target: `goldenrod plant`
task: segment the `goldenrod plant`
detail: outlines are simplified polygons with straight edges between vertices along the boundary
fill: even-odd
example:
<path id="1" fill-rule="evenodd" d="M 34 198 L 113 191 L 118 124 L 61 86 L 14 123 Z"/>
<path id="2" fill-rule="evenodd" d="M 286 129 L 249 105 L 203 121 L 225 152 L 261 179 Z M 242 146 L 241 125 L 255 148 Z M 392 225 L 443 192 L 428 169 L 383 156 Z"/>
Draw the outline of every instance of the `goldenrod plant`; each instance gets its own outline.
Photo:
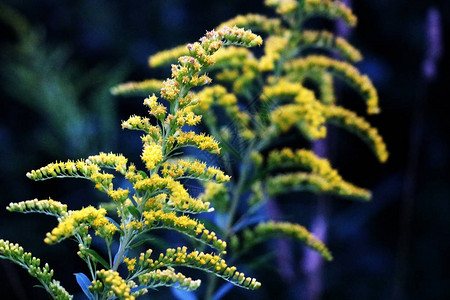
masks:
<path id="1" fill-rule="evenodd" d="M 203 117 L 203 124 L 220 143 L 223 149 L 216 163 L 223 167 L 227 174 L 232 175 L 231 180 L 222 182 L 205 182 L 202 196 L 214 206 L 221 237 L 232 246 L 230 259 L 234 261 L 255 245 L 274 237 L 288 237 L 303 243 L 320 253 L 327 261 L 332 259 L 331 252 L 303 226 L 278 220 L 268 220 L 264 213 L 264 204 L 282 194 L 304 191 L 358 200 L 370 200 L 371 192 L 343 179 L 326 158 L 320 157 L 300 143 L 296 148 L 291 140 L 300 140 L 300 134 L 306 142 L 326 138 L 328 123 L 347 130 L 361 138 L 371 149 L 380 162 L 385 162 L 388 157 L 386 146 L 377 130 L 362 116 L 336 103 L 335 80 L 341 80 L 359 93 L 366 105 L 368 114 L 376 114 L 380 112 L 376 90 L 368 76 L 361 74 L 353 64 L 363 59 L 361 53 L 345 39 L 325 30 L 309 29 L 308 21 L 316 17 L 342 21 L 349 26 L 355 26 L 358 20 L 350 8 L 340 1 L 322 0 L 266 0 L 265 4 L 275 10 L 276 18 L 257 14 L 240 15 L 221 24 L 217 28 L 238 26 L 248 28 L 262 35 L 265 41 L 262 55 L 254 53 L 246 48 L 233 47 L 221 48 L 212 57 L 214 64 L 208 64 L 207 69 L 214 83 L 189 95 L 197 102 L 187 110 Z M 166 84 L 156 79 L 149 79 L 141 82 L 132 82 L 116 86 L 111 92 L 120 95 L 148 95 L 161 89 L 161 95 L 167 94 L 168 88 L 160 88 Z M 181 45 L 152 55 L 148 61 L 151 68 L 169 65 L 177 61 L 178 57 L 192 53 L 192 46 Z M 205 299 L 218 299 L 215 295 L 217 280 L 211 277 Z M 177 65 L 172 65 L 175 77 L 182 81 L 189 81 Z M 170 170 L 175 172 L 185 168 L 181 162 Z"/>
<path id="2" fill-rule="evenodd" d="M 161 83 L 160 95 L 151 95 L 144 100 L 144 104 L 149 110 L 150 117 L 131 116 L 128 120 L 122 122 L 122 128 L 141 131 L 143 147 L 141 158 L 146 170 L 139 170 L 121 154 L 103 153 L 74 161 L 55 162 L 26 174 L 30 179 L 40 181 L 55 178 L 82 178 L 92 182 L 98 190 L 106 194 L 110 200 L 109 207 L 93 207 L 88 203 L 80 210 L 70 210 L 67 205 L 51 199 L 40 200 L 36 199 L 17 203 L 11 203 L 7 208 L 10 212 L 41 213 L 57 218 L 59 224 L 46 235 L 44 242 L 51 245 L 72 238 L 79 246 L 78 256 L 87 264 L 89 274 L 75 273 L 76 281 L 88 299 L 133 299 L 159 287 L 168 286 L 190 291 L 200 287 L 200 280 L 194 280 L 177 271 L 178 267 L 194 268 L 213 274 L 235 285 L 248 289 L 257 289 L 261 285 L 256 279 L 246 276 L 235 267 L 227 264 L 223 257 L 226 253 L 227 243 L 192 215 L 214 211 L 206 194 L 198 197 L 191 196 L 182 181 L 187 178 L 220 184 L 230 181 L 230 177 L 217 168 L 195 159 L 174 159 L 186 147 L 192 147 L 218 155 L 221 149 L 215 137 L 185 129 L 185 125 L 197 125 L 203 117 L 195 113 L 193 109 L 200 101 L 190 89 L 211 83 L 211 79 L 205 74 L 205 70 L 215 62 L 214 54 L 223 46 L 230 45 L 250 47 L 262 44 L 262 37 L 237 27 L 224 26 L 220 29 L 208 32 L 197 42 L 187 45 L 185 55 L 178 58 L 178 64 L 172 66 L 172 77 Z M 18 245 L 5 240 L 0 240 L 0 257 L 10 260 L 28 270 L 29 274 L 36 278 L 53 299 L 70 299 L 74 298 L 53 278 L 53 271 L 46 263 L 42 268 L 40 260 Z M 177 231 L 204 246 L 203 250 L 189 249 L 185 246 L 167 249 L 160 254 L 153 254 L 153 249 L 146 249 L 142 252 L 132 250 L 142 248 L 147 234 L 157 229 L 165 229 Z M 91 247 L 94 238 L 103 240 L 106 255 L 102 255 Z M 117 184 L 119 176 L 125 178 L 131 187 L 123 188 Z M 113 252 L 114 241 L 118 241 L 118 250 Z"/>

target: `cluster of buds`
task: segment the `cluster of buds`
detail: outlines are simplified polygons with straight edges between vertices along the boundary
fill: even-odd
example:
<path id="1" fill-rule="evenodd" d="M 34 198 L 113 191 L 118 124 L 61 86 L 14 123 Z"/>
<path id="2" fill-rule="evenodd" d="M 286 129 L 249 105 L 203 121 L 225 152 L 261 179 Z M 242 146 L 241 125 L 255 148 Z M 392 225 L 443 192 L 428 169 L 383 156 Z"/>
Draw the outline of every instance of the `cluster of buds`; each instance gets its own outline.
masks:
<path id="1" fill-rule="evenodd" d="M 182 289 L 190 291 L 196 290 L 201 284 L 201 280 L 192 280 L 192 278 L 186 276 L 181 273 L 176 273 L 173 268 L 169 268 L 162 270 L 158 269 L 144 274 L 139 276 L 139 282 L 143 285 L 148 286 L 154 288 L 160 286 L 172 286 L 176 284 L 176 287 Z"/>
<path id="2" fill-rule="evenodd" d="M 15 212 L 20 212 L 24 213 L 31 212 L 39 212 L 55 216 L 60 216 L 64 215 L 67 211 L 67 205 L 49 198 L 48 200 L 40 200 L 36 199 L 24 201 L 16 203 L 10 203 L 7 208 L 8 211 Z"/>
<path id="3" fill-rule="evenodd" d="M 86 161 L 86 163 L 90 164 L 94 164 L 102 168 L 111 168 L 115 170 L 123 175 L 126 173 L 127 165 L 128 160 L 124 156 L 120 154 L 106 153 L 101 152 L 97 155 L 91 156 L 90 155 Z"/>
<path id="4" fill-rule="evenodd" d="M 244 231 L 242 238 L 243 247 L 249 247 L 255 243 L 275 237 L 288 237 L 301 242 L 316 251 L 326 259 L 328 260 L 332 260 L 332 256 L 330 252 L 323 242 L 318 239 L 304 227 L 300 225 L 287 222 L 278 222 L 270 221 L 268 222 L 260 223 L 252 230 L 248 229 Z"/>

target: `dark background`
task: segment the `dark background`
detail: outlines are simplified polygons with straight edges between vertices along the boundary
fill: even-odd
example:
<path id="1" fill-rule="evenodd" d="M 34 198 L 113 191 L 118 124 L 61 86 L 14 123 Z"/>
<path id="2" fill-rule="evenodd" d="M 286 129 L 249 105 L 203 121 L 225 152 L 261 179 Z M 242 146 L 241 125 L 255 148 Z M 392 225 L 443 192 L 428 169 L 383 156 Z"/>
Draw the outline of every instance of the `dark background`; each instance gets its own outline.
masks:
<path id="1" fill-rule="evenodd" d="M 236 15 L 250 12 L 273 13 L 258 1 L 195 1 L 179 0 L 157 1 L 98 1 L 90 0 L 68 1 L 11 1 L 4 2 L 21 16 L 14 16 L 2 6 L 3 18 L 0 22 L 0 94 L 1 98 L 0 121 L 0 237 L 21 244 L 27 250 L 46 261 L 55 269 L 55 277 L 72 293 L 78 292 L 72 273 L 85 271 L 76 256 L 77 246 L 69 241 L 53 246 L 43 244 L 44 236 L 57 222 L 49 217 L 8 213 L 3 208 L 10 202 L 49 197 L 67 203 L 73 209 L 104 199 L 88 182 L 67 180 L 59 181 L 32 182 L 25 177 L 26 172 L 57 160 L 76 159 L 103 151 L 121 152 L 137 161 L 139 153 L 138 135 L 120 130 L 120 121 L 135 113 L 142 113 L 141 99 L 110 97 L 108 89 L 119 82 L 169 75 L 167 70 L 148 70 L 147 56 L 163 49 L 198 39 L 207 30 Z M 370 203 L 349 202 L 345 200 L 330 199 L 329 244 L 336 260 L 324 266 L 322 299 L 450 299 L 449 247 L 450 243 L 450 164 L 448 131 L 450 127 L 448 86 L 450 82 L 448 57 L 444 55 L 449 45 L 450 1 L 353 0 L 353 9 L 359 20 L 357 28 L 352 31 L 350 39 L 363 53 L 365 60 L 356 66 L 372 79 L 379 92 L 382 114 L 369 118 L 384 137 L 391 155 L 386 164 L 379 164 L 364 145 L 351 135 L 332 129 L 331 161 L 348 180 L 373 191 L 374 197 Z M 228 296 L 240 299 L 268 299 L 277 296 L 291 298 L 304 292 L 306 280 L 299 270 L 291 280 L 269 269 L 251 273 L 263 282 L 263 288 L 256 293 L 235 291 Z M 30 288 L 36 283 L 23 270 L 3 260 L 0 264 L 0 287 L 2 299 L 45 299 L 44 291 Z M 424 78 L 423 62 L 432 44 L 427 37 L 426 18 L 431 6 L 440 14 L 442 56 L 436 67 L 436 77 Z M 299 201 L 284 198 L 279 202 L 282 212 L 302 216 L 297 221 L 308 226 L 316 205 L 314 197 L 307 195 Z M 343 90 L 341 102 L 346 106 L 363 112 L 353 101 L 355 97 Z M 301 247 L 295 247 L 293 269 L 299 269 L 302 253 Z M 166 292 L 149 294 L 155 299 L 173 297 Z"/>

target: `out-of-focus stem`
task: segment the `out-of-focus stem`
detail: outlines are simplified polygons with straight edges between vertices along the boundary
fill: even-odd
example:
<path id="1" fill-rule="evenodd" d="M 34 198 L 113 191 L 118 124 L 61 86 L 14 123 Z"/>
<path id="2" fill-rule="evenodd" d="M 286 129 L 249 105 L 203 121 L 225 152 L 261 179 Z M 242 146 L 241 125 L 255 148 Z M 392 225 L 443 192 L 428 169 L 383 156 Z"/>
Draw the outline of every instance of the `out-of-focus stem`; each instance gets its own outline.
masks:
<path id="1" fill-rule="evenodd" d="M 396 262 L 394 284 L 393 299 L 406 299 L 405 290 L 406 282 L 408 271 L 408 258 L 410 246 L 411 234 L 411 227 L 414 210 L 414 204 L 416 189 L 417 173 L 425 119 L 424 111 L 426 106 L 427 91 L 429 84 L 435 79 L 437 72 L 437 64 L 442 54 L 441 36 L 442 34 L 440 13 L 436 8 L 432 7 L 428 11 L 426 23 L 426 37 L 425 41 L 427 46 L 425 56 L 422 67 L 421 82 L 418 86 L 419 90 L 416 94 L 419 96 L 415 99 L 411 121 L 409 149 L 404 179 L 403 192 L 400 222 L 400 229 L 398 241 Z"/>

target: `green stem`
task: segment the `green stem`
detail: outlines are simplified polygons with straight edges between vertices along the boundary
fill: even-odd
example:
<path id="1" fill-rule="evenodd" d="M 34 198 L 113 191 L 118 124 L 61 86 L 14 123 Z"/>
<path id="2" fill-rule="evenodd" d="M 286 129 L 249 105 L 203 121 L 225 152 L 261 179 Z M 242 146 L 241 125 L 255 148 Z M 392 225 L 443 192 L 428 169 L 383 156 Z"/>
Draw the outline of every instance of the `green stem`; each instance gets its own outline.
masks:
<path id="1" fill-rule="evenodd" d="M 240 197 L 241 197 L 241 193 L 247 181 L 250 170 L 249 156 L 253 149 L 254 144 L 255 143 L 251 142 L 244 157 L 242 165 L 242 171 L 239 178 L 236 188 L 233 189 L 233 194 L 229 212 L 229 216 L 224 232 L 224 239 L 228 240 L 231 234 L 232 234 L 233 222 L 235 215 L 236 215 Z M 208 275 L 208 286 L 205 297 L 206 300 L 211 300 L 214 295 L 217 283 L 217 277 L 213 274 Z"/>
<path id="2" fill-rule="evenodd" d="M 127 231 L 124 236 L 120 244 L 117 256 L 112 269 L 113 271 L 117 271 L 118 268 L 123 258 L 123 256 L 129 243 L 132 239 L 132 233 L 131 231 Z"/>

